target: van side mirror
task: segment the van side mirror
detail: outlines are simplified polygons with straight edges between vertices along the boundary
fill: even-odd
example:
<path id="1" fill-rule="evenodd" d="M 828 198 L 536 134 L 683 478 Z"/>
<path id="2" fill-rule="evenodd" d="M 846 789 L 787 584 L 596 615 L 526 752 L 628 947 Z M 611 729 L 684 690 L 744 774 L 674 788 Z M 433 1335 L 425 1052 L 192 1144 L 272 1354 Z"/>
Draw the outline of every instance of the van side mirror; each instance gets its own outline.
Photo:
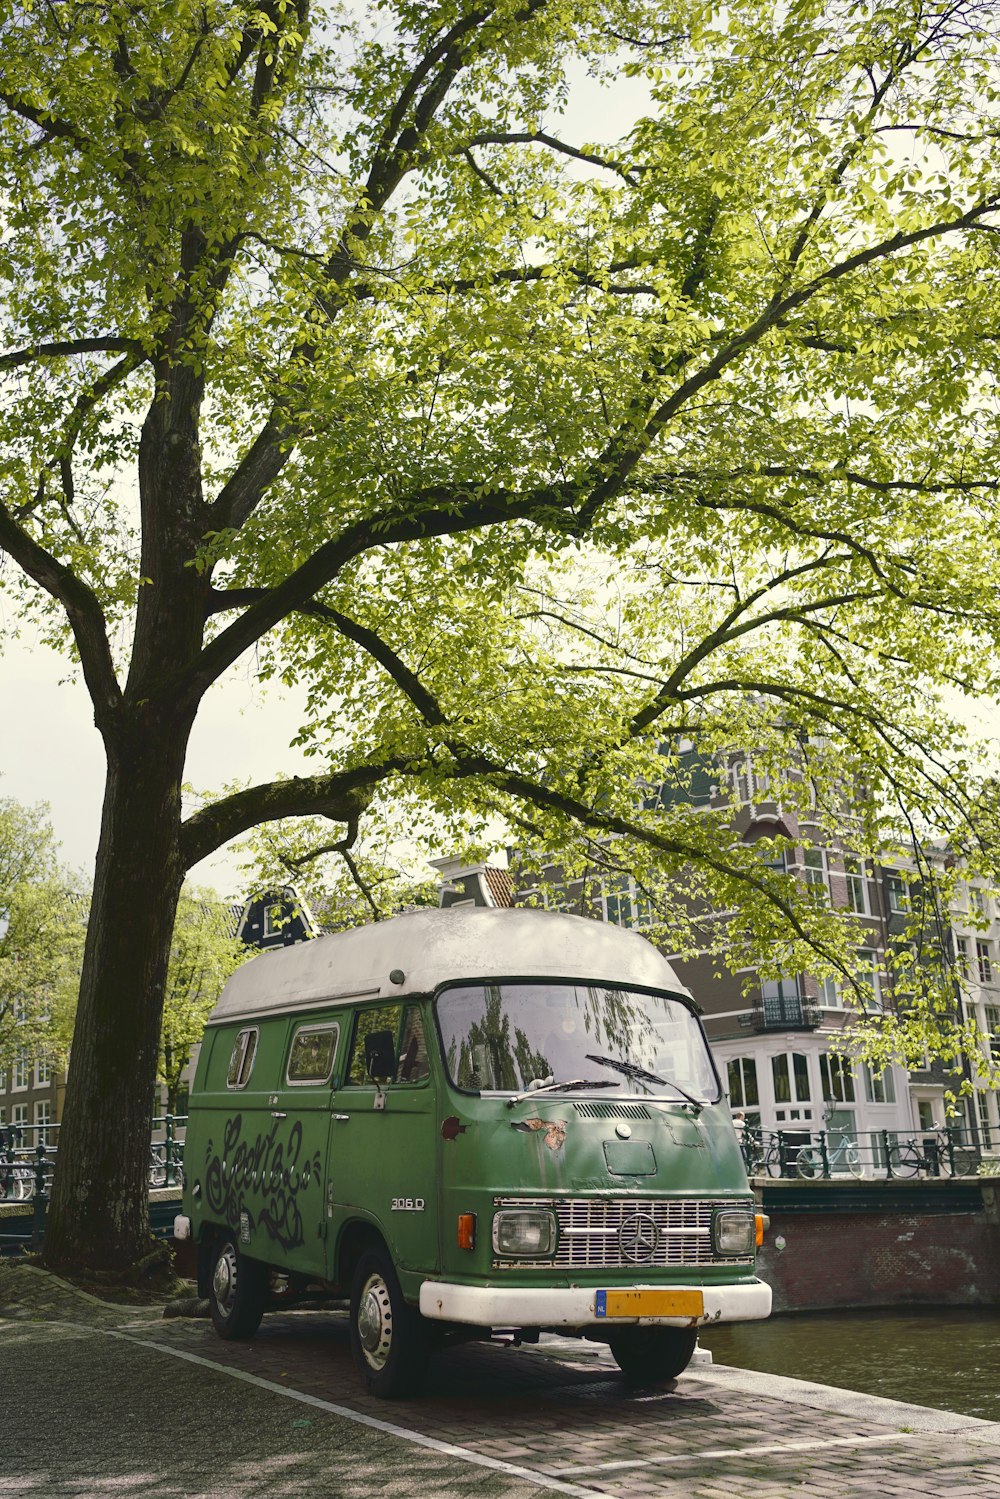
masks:
<path id="1" fill-rule="evenodd" d="M 364 1038 L 366 1073 L 372 1081 L 385 1081 L 395 1077 L 397 1066 L 393 1032 L 386 1030 L 373 1032 Z"/>

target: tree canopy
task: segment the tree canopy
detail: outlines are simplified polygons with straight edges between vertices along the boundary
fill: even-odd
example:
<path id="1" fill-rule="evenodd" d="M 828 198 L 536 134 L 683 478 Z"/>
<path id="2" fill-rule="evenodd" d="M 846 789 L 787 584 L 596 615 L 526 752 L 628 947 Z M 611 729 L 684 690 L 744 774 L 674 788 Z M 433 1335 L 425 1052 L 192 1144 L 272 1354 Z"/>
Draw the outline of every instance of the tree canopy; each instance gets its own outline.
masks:
<path id="1" fill-rule="evenodd" d="M 83 976 L 94 1075 L 128 969 L 147 998 L 134 1049 L 150 1071 L 173 909 L 185 870 L 246 829 L 288 816 L 321 815 L 347 840 L 377 804 L 416 804 L 473 825 L 500 813 L 535 839 L 567 846 L 616 833 L 640 873 L 652 861 L 693 871 L 712 900 L 743 912 L 747 941 L 793 961 L 818 944 L 834 964 L 850 964 L 850 940 L 746 849 L 680 798 L 637 811 L 634 787 L 683 774 L 688 745 L 706 754 L 752 746 L 790 799 L 805 794 L 788 772 L 806 750 L 818 801 L 832 809 L 845 784 L 867 788 L 858 841 L 863 849 L 971 816 L 965 735 L 941 697 L 995 690 L 998 234 L 1000 235 L 997 4 L 737 0 L 723 10 L 679 0 L 449 0 L 381 5 L 362 15 L 310 8 L 307 1 L 0 4 L 0 175 L 7 223 L 1 243 L 0 543 L 14 564 L 5 579 L 25 617 L 68 642 L 85 677 L 108 754 L 107 799 L 96 889 L 99 929 Z M 204 693 L 249 650 L 263 676 L 281 676 L 308 689 L 302 734 L 317 773 L 225 794 L 183 818 L 179 798 L 188 736 Z M 111 910 L 122 911 L 143 850 L 165 873 L 127 945 Z M 624 134 L 601 129 L 602 110 L 629 120 Z"/>

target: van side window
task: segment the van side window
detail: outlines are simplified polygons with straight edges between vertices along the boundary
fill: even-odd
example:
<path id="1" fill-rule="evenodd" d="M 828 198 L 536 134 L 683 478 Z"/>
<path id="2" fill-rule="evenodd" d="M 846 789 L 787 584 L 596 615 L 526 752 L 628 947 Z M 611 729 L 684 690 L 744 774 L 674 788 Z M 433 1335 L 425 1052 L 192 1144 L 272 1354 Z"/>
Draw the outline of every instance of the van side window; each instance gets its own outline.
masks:
<path id="1" fill-rule="evenodd" d="M 417 1083 L 427 1078 L 430 1072 L 422 1018 L 418 1006 L 408 1005 L 404 1013 L 400 1044 L 396 1083 Z"/>
<path id="2" fill-rule="evenodd" d="M 366 1072 L 364 1038 L 378 1031 L 391 1031 L 394 1038 L 398 1037 L 403 1006 L 399 1003 L 366 1009 L 359 1012 L 356 1020 L 350 1062 L 346 1081 L 348 1085 L 368 1086 L 371 1081 Z"/>
<path id="3" fill-rule="evenodd" d="M 246 1087 L 251 1074 L 256 1053 L 258 1037 L 257 1027 L 240 1031 L 237 1035 L 230 1061 L 227 1079 L 227 1087 L 233 1089 Z"/>
<path id="4" fill-rule="evenodd" d="M 326 1083 L 332 1072 L 339 1033 L 339 1025 L 304 1025 L 297 1028 L 292 1041 L 286 1075 L 286 1081 L 289 1085 Z"/>

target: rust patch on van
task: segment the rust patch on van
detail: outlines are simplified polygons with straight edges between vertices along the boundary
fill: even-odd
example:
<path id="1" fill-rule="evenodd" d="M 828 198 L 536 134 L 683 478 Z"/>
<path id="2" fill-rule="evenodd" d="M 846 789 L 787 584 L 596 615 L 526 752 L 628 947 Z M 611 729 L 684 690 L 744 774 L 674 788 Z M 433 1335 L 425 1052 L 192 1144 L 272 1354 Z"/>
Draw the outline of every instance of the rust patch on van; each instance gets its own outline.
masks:
<path id="1" fill-rule="evenodd" d="M 551 1151 L 559 1151 L 565 1143 L 567 1125 L 565 1121 L 550 1121 L 534 1118 L 523 1121 L 512 1122 L 511 1127 L 515 1130 L 521 1132 L 537 1132 L 542 1131 L 544 1143 Z"/>
<path id="2" fill-rule="evenodd" d="M 461 1123 L 457 1116 L 450 1116 L 443 1121 L 441 1128 L 441 1136 L 445 1141 L 452 1141 L 457 1139 L 458 1135 L 465 1132 L 467 1127 Z"/>

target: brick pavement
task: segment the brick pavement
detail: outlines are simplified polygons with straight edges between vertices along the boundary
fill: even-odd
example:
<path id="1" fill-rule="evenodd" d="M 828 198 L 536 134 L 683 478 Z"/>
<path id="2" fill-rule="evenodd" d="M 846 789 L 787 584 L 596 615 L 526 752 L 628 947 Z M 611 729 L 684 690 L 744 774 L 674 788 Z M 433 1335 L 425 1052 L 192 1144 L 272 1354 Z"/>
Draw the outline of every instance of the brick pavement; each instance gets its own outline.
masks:
<path id="1" fill-rule="evenodd" d="M 350 1359 L 345 1317 L 332 1311 L 271 1313 L 252 1342 L 226 1345 L 205 1320 L 162 1320 L 153 1309 L 101 1308 L 41 1276 L 34 1305 L 15 1314 L 91 1322 L 97 1332 L 102 1329 L 281 1388 L 369 1422 L 471 1454 L 532 1479 L 538 1490 L 642 1499 L 891 1499 L 938 1499 L 959 1491 L 976 1499 L 1000 1499 L 1000 1426 L 773 1378 L 701 1366 L 664 1389 L 627 1391 L 605 1349 L 559 1340 L 537 1351 L 471 1344 L 435 1357 L 420 1396 L 407 1402 L 378 1401 L 362 1393 Z"/>

